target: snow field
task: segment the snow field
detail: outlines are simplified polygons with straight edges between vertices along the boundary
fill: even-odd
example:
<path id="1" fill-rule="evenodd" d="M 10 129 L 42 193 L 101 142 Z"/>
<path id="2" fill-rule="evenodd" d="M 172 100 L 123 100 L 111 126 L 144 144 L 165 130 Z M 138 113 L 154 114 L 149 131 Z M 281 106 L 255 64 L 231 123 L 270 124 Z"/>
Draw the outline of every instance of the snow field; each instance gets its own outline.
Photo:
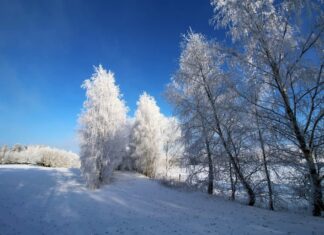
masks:
<path id="1" fill-rule="evenodd" d="M 97 190 L 91 191 L 85 188 L 79 169 L 47 168 L 33 166 L 13 165 L 2 165 L 0 169 L 0 234 L 138 234 L 303 234 L 324 234 L 324 219 L 280 212 L 273 212 L 258 208 L 250 207 L 216 197 L 211 197 L 205 194 L 197 192 L 185 192 L 168 188 L 137 173 L 123 172 L 115 172 L 112 183 Z"/>

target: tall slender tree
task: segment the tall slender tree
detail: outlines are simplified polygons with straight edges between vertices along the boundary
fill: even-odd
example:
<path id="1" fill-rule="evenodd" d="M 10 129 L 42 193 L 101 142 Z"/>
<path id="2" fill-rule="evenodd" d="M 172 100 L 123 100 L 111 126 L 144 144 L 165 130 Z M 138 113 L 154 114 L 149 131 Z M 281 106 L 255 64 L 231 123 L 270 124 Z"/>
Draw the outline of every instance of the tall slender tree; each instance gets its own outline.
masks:
<path id="1" fill-rule="evenodd" d="M 230 160 L 234 170 L 249 196 L 249 205 L 254 205 L 255 201 L 255 196 L 253 189 L 240 167 L 238 159 L 240 155 L 237 144 L 235 133 L 239 124 L 239 117 L 233 117 L 230 112 L 225 112 L 230 109 L 230 104 L 234 104 L 236 99 L 235 94 L 231 91 L 227 85 L 228 76 L 222 71 L 221 67 L 224 59 L 222 55 L 217 52 L 213 43 L 207 41 L 203 35 L 190 31 L 184 39 L 182 52 L 180 58 L 179 70 L 173 79 L 169 87 L 171 94 L 171 102 L 175 104 L 176 108 L 182 110 L 187 110 L 195 118 L 199 117 L 203 143 L 204 141 L 209 164 L 209 188 L 212 188 L 213 172 L 213 166 L 211 154 L 211 142 L 210 138 L 216 135 Z M 243 135 L 243 131 L 239 134 Z M 183 116 L 182 118 L 188 118 Z"/>
<path id="2" fill-rule="evenodd" d="M 160 162 L 160 165 L 165 167 L 163 169 L 159 169 L 160 173 L 162 171 L 165 178 L 168 179 L 169 175 L 168 175 L 170 170 L 175 167 L 178 166 L 182 157 L 184 149 L 183 147 L 183 143 L 181 139 L 182 135 L 178 119 L 174 117 L 164 117 L 164 121 L 162 124 L 162 133 L 163 149 L 162 147 L 163 153 L 163 157 Z"/>
<path id="3" fill-rule="evenodd" d="M 135 120 L 133 129 L 131 135 L 131 142 L 132 156 L 135 160 L 135 166 L 138 171 L 150 177 L 154 178 L 156 175 L 157 163 L 162 157 L 162 153 L 163 143 L 162 134 L 163 116 L 160 112 L 160 110 L 156 103 L 155 99 L 151 96 L 144 92 L 140 97 L 137 103 L 137 109 L 135 115 Z"/>
<path id="4" fill-rule="evenodd" d="M 100 65 L 95 68 L 95 72 L 90 79 L 85 80 L 82 85 L 86 92 L 86 98 L 79 120 L 80 127 L 79 131 L 80 135 L 80 149 L 81 169 L 82 173 L 86 180 L 88 187 L 93 188 L 98 188 L 103 183 L 109 181 L 113 171 L 119 163 L 125 146 L 123 132 L 126 122 L 127 108 L 120 92 L 119 88 L 115 83 L 114 75 L 111 71 L 107 71 Z"/>

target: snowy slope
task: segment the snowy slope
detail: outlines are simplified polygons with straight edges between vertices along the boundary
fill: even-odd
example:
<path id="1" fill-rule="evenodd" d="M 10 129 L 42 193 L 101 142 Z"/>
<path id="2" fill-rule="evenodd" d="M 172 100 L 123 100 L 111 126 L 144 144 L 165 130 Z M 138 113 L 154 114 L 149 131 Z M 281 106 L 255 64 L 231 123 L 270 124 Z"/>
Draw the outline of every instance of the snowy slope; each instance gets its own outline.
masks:
<path id="1" fill-rule="evenodd" d="M 272 212 L 257 208 L 253 208 L 195 192 L 183 192 L 167 188 L 138 174 L 122 172 L 115 173 L 115 179 L 111 184 L 97 191 L 89 191 L 85 189 L 78 169 L 45 168 L 29 166 L 6 165 L 0 167 L 0 234 L 142 234 L 304 234 L 324 234 L 324 219 L 278 212 Z"/>

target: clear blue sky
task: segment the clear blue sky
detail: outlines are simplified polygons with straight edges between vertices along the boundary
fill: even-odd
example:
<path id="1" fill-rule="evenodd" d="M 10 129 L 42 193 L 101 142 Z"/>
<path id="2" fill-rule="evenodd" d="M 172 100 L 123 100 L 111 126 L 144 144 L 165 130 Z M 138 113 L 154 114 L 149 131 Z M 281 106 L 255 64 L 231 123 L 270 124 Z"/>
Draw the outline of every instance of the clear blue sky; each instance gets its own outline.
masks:
<path id="1" fill-rule="evenodd" d="M 113 71 L 132 115 L 136 106 L 136 102 L 141 92 L 146 91 L 155 97 L 163 113 L 170 115 L 172 110 L 163 97 L 163 91 L 171 76 L 175 72 L 180 51 L 181 34 L 185 33 L 191 27 L 194 31 L 203 33 L 209 37 L 224 39 L 223 31 L 215 31 L 209 22 L 212 16 L 212 8 L 207 0 L 107 0 L 103 1 L 77 0 L 27 0 L 0 0 L 0 145 L 6 144 L 11 145 L 16 143 L 27 144 L 43 144 L 77 151 L 76 133 L 77 123 L 77 116 L 81 109 L 84 98 L 84 91 L 80 87 L 83 80 L 89 78 L 93 72 L 93 65 L 102 64 L 105 68 Z"/>

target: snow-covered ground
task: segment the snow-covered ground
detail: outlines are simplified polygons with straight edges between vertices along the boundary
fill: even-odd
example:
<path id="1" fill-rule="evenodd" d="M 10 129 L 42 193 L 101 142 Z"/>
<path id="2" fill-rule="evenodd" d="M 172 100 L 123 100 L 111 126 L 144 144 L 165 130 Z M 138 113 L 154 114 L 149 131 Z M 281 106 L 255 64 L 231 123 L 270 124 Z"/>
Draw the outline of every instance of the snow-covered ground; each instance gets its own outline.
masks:
<path id="1" fill-rule="evenodd" d="M 324 219 L 281 212 L 273 212 L 258 208 L 254 208 L 197 192 L 185 192 L 165 187 L 158 183 L 135 173 L 116 172 L 112 183 L 97 191 L 90 191 L 85 188 L 78 169 L 48 168 L 18 165 L 2 165 L 0 169 L 0 234 L 304 234 L 324 234 Z"/>

